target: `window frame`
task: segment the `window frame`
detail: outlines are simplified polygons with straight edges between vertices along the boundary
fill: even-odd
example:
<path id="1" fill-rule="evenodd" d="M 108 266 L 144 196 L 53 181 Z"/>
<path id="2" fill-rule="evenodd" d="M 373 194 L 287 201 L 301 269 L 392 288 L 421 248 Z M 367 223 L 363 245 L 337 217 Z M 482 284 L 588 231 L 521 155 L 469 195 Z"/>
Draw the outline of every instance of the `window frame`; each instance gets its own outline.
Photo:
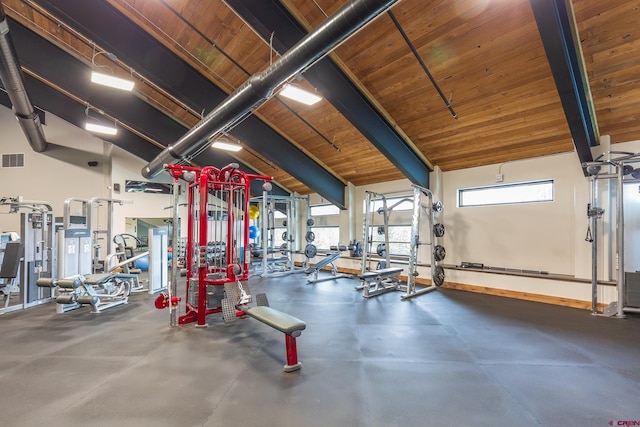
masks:
<path id="1" fill-rule="evenodd" d="M 476 187 L 461 188 L 457 190 L 457 208 L 478 207 L 489 206 L 512 205 L 516 205 L 532 203 L 543 203 L 555 201 L 555 180 L 551 178 L 541 180 L 517 182 L 516 183 L 500 184 Z M 518 201 L 508 201 L 481 203 L 464 203 L 463 198 L 465 193 L 469 194 L 469 193 L 478 191 L 508 189 L 519 188 L 530 186 L 546 185 L 550 183 L 551 187 L 550 199 L 542 199 L 544 198 Z"/>
<path id="2" fill-rule="evenodd" d="M 340 208 L 333 204 L 317 204 L 319 205 L 314 205 L 310 206 L 310 214 L 312 217 L 329 216 L 335 216 L 340 214 Z M 327 208 L 325 207 L 330 207 L 335 208 L 335 213 L 314 213 L 314 208 Z"/>

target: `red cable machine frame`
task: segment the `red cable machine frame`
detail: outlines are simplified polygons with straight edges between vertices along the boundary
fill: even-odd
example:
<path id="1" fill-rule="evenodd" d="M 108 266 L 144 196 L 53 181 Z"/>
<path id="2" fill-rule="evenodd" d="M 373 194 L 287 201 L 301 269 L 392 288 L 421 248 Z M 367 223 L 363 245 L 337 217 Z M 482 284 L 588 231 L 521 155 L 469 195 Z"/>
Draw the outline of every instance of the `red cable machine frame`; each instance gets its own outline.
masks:
<path id="1" fill-rule="evenodd" d="M 224 287 L 224 283 L 247 281 L 249 276 L 249 258 L 251 253 L 249 243 L 249 206 L 251 181 L 264 180 L 263 189 L 270 190 L 272 177 L 263 175 L 249 174 L 239 170 L 237 164 L 231 164 L 220 169 L 210 166 L 199 168 L 182 165 L 170 164 L 165 166 L 176 182 L 181 179 L 187 182 L 187 205 L 188 209 L 187 240 L 185 249 L 187 273 L 186 292 L 186 312 L 177 319 L 179 325 L 197 322 L 198 327 L 206 326 L 206 315 L 222 312 L 222 305 L 213 307 L 207 305 L 207 286 L 215 286 Z M 220 250 L 224 246 L 224 256 L 218 251 L 219 258 L 212 263 L 207 260 L 208 250 L 213 238 L 219 239 L 214 242 Z M 222 209 L 212 212 L 209 208 L 212 204 Z M 210 220 L 213 214 L 217 226 L 211 227 Z"/>

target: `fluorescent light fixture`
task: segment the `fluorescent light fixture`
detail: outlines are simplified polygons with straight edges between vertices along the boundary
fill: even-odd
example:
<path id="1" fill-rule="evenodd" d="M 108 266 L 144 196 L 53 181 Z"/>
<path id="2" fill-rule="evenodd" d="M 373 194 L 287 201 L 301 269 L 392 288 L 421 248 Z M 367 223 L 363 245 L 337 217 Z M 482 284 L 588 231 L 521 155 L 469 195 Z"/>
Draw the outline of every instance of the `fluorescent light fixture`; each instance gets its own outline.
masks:
<path id="1" fill-rule="evenodd" d="M 110 87 L 119 89 L 127 91 L 132 91 L 135 84 L 133 81 L 119 78 L 111 75 L 100 73 L 92 70 L 91 79 L 92 82 Z"/>
<path id="2" fill-rule="evenodd" d="M 307 105 L 312 105 L 320 101 L 323 98 L 315 94 L 302 89 L 300 87 L 290 84 L 285 84 L 279 94 L 290 99 L 303 103 Z"/>
<path id="3" fill-rule="evenodd" d="M 215 148 L 228 151 L 236 152 L 241 151 L 242 147 L 241 145 L 230 142 L 223 141 L 219 140 L 213 142 L 212 147 Z"/>
<path id="4" fill-rule="evenodd" d="M 85 129 L 92 132 L 110 135 L 116 135 L 117 131 L 117 127 L 107 126 L 101 125 L 89 122 L 86 122 L 85 127 Z"/>

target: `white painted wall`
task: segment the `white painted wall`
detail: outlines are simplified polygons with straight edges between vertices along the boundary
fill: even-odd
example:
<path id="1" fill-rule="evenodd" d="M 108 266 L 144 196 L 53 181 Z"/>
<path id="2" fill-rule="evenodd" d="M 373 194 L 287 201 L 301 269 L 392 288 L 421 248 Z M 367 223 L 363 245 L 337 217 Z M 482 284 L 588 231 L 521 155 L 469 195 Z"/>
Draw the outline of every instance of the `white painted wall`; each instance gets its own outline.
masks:
<path id="1" fill-rule="evenodd" d="M 481 263 L 488 266 L 540 271 L 583 279 L 591 279 L 591 244 L 585 241 L 587 222 L 586 210 L 589 199 L 589 181 L 583 175 L 576 153 L 562 154 L 455 171 L 443 172 L 437 169 L 431 175 L 431 188 L 436 200 L 441 199 L 445 208 L 438 220 L 446 225 L 446 233 L 441 242 L 447 250 L 446 264 L 458 265 L 464 261 Z M 457 189 L 493 185 L 499 170 L 504 176 L 503 184 L 553 178 L 555 185 L 554 202 L 462 208 L 457 207 Z M 455 270 L 447 270 L 447 281 L 465 284 L 587 301 L 591 300 L 591 284 L 584 283 Z M 347 212 L 341 213 L 341 234 L 346 242 L 350 233 L 361 241 L 363 222 L 362 201 L 367 190 L 382 193 L 410 189 L 410 181 L 400 180 L 371 186 L 355 187 L 352 220 Z M 600 286 L 599 301 L 606 303 L 616 299 L 614 288 Z M 614 145 L 614 149 L 635 152 L 640 151 L 640 141 Z M 605 267 L 607 252 L 604 247 L 600 254 L 600 279 L 607 279 L 608 273 Z M 343 258 L 339 259 L 339 266 L 360 269 L 360 261 Z M 600 225 L 601 242 L 605 240 L 605 228 L 610 226 L 611 219 L 606 218 Z M 600 198 L 604 201 L 610 197 L 603 184 Z M 420 268 L 420 277 L 430 277 L 428 269 Z M 594 150 L 608 149 L 605 136 L 602 147 Z M 422 260 L 428 255 L 424 250 Z"/>
<path id="2" fill-rule="evenodd" d="M 445 246 L 453 249 L 446 262 L 459 265 L 463 261 L 476 262 L 491 266 L 543 271 L 572 275 L 576 274 L 575 249 L 576 236 L 579 231 L 582 242 L 586 231 L 586 199 L 588 184 L 582 173 L 577 156 L 573 153 L 569 153 L 522 161 L 510 162 L 503 165 L 504 184 L 549 179 L 554 179 L 554 201 L 549 202 L 457 208 L 457 189 L 495 184 L 495 177 L 498 171 L 498 165 L 493 165 L 443 173 L 443 217 L 447 230 L 444 239 Z"/>
<path id="3" fill-rule="evenodd" d="M 48 149 L 41 154 L 33 151 L 12 112 L 5 107 L 0 106 L 0 126 L 2 130 L 0 154 L 24 153 L 25 161 L 25 168 L 0 168 L 0 196 L 21 196 L 25 199 L 46 201 L 53 205 L 55 216 L 62 216 L 64 200 L 70 197 L 90 198 L 98 196 L 107 197 L 109 192 L 105 185 L 110 169 L 110 161 L 105 155 L 105 143 L 87 132 L 74 126 L 51 114 L 46 114 L 46 123 L 43 127 L 46 139 L 49 143 Z M 19 229 L 19 215 L 0 215 L 0 231 Z M 98 161 L 98 167 L 88 167 L 88 161 Z M 4 207 L 0 207 L 0 212 L 8 212 Z"/>
<path id="4" fill-rule="evenodd" d="M 37 153 L 32 150 L 26 139 L 13 114 L 8 108 L 0 106 L 0 126 L 3 130 L 0 140 L 2 141 L 0 153 L 25 153 L 25 168 L 0 168 L 0 196 L 21 196 L 27 200 L 39 200 L 46 201 L 53 205 L 55 216 L 62 217 L 65 200 L 71 197 L 85 199 L 96 197 L 110 198 L 131 201 L 132 204 L 114 205 L 114 229 L 116 233 L 125 232 L 125 217 L 163 218 L 173 216 L 171 211 L 163 208 L 172 204 L 171 196 L 145 193 L 124 193 L 125 180 L 144 180 L 140 172 L 146 162 L 107 142 L 103 141 L 92 134 L 69 123 L 50 113 L 46 113 L 46 124 L 43 128 L 49 147 L 44 153 Z M 19 214 L 0 214 L 0 231 L 19 230 Z M 80 214 L 81 204 L 73 203 L 71 215 Z M 168 175 L 162 174 L 153 180 L 159 182 L 170 182 Z M 113 183 L 119 183 L 121 187 L 120 193 L 113 192 Z M 94 167 L 87 166 L 89 161 L 97 161 L 98 165 Z M 8 207 L 0 207 L 0 213 L 8 212 Z"/>
<path id="5" fill-rule="evenodd" d="M 173 196 L 169 194 L 139 193 L 125 193 L 125 184 L 127 180 L 148 181 L 167 183 L 173 182 L 168 174 L 162 173 L 150 180 L 141 177 L 141 171 L 147 162 L 132 155 L 114 145 L 112 153 L 112 182 L 111 186 L 113 190 L 113 184 L 119 184 L 121 189 L 119 193 L 112 192 L 111 198 L 129 202 L 121 207 L 117 205 L 114 211 L 114 233 L 126 233 L 125 218 L 170 218 L 174 215 L 171 207 L 173 203 Z M 180 213 L 187 213 L 183 208 Z M 186 218 L 182 221 L 186 224 Z"/>

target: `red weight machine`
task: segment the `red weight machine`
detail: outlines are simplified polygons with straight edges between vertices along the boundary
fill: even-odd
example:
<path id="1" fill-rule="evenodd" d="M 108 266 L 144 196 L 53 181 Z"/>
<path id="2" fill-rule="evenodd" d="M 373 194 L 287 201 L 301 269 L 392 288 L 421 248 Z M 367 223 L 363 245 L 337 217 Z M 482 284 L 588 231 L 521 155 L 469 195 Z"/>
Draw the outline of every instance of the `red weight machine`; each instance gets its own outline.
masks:
<path id="1" fill-rule="evenodd" d="M 249 203 L 251 182 L 255 180 L 264 180 L 263 189 L 270 191 L 272 177 L 245 173 L 239 170 L 237 164 L 231 164 L 220 169 L 209 166 L 202 168 L 171 164 L 165 167 L 176 181 L 181 179 L 187 182 L 187 207 L 188 211 L 187 240 L 185 248 L 186 286 L 186 312 L 177 319 L 180 325 L 196 322 L 199 327 L 207 326 L 206 316 L 213 313 L 218 313 L 222 311 L 221 301 L 224 297 L 224 284 L 232 282 L 240 283 L 248 280 L 248 269 L 250 253 L 249 238 Z"/>

